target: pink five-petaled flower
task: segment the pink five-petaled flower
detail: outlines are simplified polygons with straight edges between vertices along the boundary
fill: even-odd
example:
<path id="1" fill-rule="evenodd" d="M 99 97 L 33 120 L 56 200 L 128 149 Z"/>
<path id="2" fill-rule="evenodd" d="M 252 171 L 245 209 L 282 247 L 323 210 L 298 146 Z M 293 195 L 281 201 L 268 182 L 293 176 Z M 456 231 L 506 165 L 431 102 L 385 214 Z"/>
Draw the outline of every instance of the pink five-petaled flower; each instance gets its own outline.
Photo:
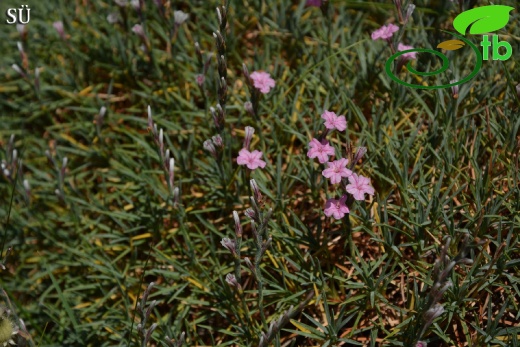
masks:
<path id="1" fill-rule="evenodd" d="M 341 182 L 342 177 L 348 177 L 352 175 L 352 171 L 346 168 L 346 166 L 348 163 L 348 159 L 342 158 L 332 162 L 328 162 L 328 168 L 322 171 L 322 175 L 327 178 L 330 178 L 331 184 L 336 184 Z"/>
<path id="2" fill-rule="evenodd" d="M 412 59 L 416 59 L 416 56 L 418 52 L 410 52 L 402 55 L 400 56 L 404 59 L 408 60 Z M 403 43 L 399 43 L 398 46 L 398 51 L 403 51 L 407 50 L 414 49 L 414 47 L 402 44 Z"/>
<path id="3" fill-rule="evenodd" d="M 351 194 L 357 200 L 364 200 L 364 194 L 366 193 L 370 195 L 374 195 L 374 188 L 370 184 L 370 179 L 366 177 L 353 173 L 349 178 L 349 183 L 346 187 L 346 191 Z"/>
<path id="4" fill-rule="evenodd" d="M 322 0 L 307 0 L 306 2 L 306 6 L 319 7 L 322 5 Z"/>
<path id="5" fill-rule="evenodd" d="M 246 165 L 249 169 L 253 170 L 259 167 L 264 168 L 266 164 L 266 162 L 261 159 L 261 158 L 263 154 L 261 151 L 255 150 L 252 152 L 250 152 L 246 149 L 244 148 L 240 150 L 239 155 L 237 158 L 237 163 L 240 165 Z"/>
<path id="6" fill-rule="evenodd" d="M 387 40 L 391 38 L 395 32 L 399 30 L 399 26 L 392 24 L 390 24 L 386 26 L 383 26 L 372 33 L 371 36 L 372 40 L 376 40 L 381 39 Z"/>
<path id="7" fill-rule="evenodd" d="M 339 131 L 343 131 L 347 128 L 347 123 L 344 115 L 337 116 L 336 113 L 325 110 L 323 114 L 322 113 L 321 118 L 325 120 L 324 124 L 327 129 L 336 129 Z"/>
<path id="8" fill-rule="evenodd" d="M 313 138 L 309 144 L 310 149 L 309 150 L 307 154 L 308 158 L 314 158 L 318 157 L 320 163 L 323 163 L 328 161 L 328 156 L 330 155 L 334 155 L 335 153 L 334 148 L 330 146 L 328 142 L 324 139 L 321 144 L 317 139 Z"/>
<path id="9" fill-rule="evenodd" d="M 270 91 L 270 89 L 274 87 L 276 83 L 274 79 L 272 79 L 269 73 L 261 71 L 256 71 L 252 73 L 251 72 L 250 77 L 253 82 L 254 87 L 260 90 L 261 93 L 266 94 Z"/>
<path id="10" fill-rule="evenodd" d="M 339 220 L 339 219 L 343 218 L 345 214 L 350 212 L 348 207 L 347 207 L 345 203 L 347 198 L 344 194 L 339 200 L 333 199 L 328 199 L 325 206 L 324 212 L 327 217 L 333 216 L 334 218 Z"/>

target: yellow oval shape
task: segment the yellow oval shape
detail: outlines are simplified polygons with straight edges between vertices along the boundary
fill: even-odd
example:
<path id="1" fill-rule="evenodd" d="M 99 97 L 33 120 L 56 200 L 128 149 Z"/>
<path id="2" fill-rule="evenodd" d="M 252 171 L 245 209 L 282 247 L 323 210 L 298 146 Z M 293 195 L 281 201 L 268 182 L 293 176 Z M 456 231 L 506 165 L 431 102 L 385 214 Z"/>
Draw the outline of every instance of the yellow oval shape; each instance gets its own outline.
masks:
<path id="1" fill-rule="evenodd" d="M 442 42 L 437 45 L 437 48 L 439 48 L 452 51 L 452 50 L 456 50 L 461 48 L 465 45 L 463 41 L 457 40 L 449 40 Z"/>

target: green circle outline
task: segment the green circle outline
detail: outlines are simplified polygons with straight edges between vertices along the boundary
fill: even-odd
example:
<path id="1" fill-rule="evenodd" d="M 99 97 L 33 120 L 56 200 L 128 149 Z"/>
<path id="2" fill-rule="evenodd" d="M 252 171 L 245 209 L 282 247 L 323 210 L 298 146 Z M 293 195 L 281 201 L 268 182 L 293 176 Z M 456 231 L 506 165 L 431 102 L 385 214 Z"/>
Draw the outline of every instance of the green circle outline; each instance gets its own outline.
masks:
<path id="1" fill-rule="evenodd" d="M 390 78 L 399 84 L 413 88 L 430 90 L 453 87 L 467 82 L 476 76 L 483 64 L 483 59 L 478 47 L 464 37 L 452 32 L 441 30 L 451 34 L 459 38 L 473 49 L 476 55 L 477 59 L 475 66 L 471 73 L 466 77 L 459 81 L 445 85 L 433 86 L 425 86 L 409 83 L 401 80 L 392 72 L 391 67 L 392 62 L 401 55 L 412 52 L 429 52 L 441 57 L 443 63 L 442 67 L 430 72 L 420 72 L 411 67 L 411 62 L 408 62 L 407 67 L 411 72 L 421 76 L 429 76 L 444 72 L 450 66 L 446 56 L 440 52 L 430 49 L 414 49 L 397 52 L 388 59 L 385 65 L 385 69 Z"/>

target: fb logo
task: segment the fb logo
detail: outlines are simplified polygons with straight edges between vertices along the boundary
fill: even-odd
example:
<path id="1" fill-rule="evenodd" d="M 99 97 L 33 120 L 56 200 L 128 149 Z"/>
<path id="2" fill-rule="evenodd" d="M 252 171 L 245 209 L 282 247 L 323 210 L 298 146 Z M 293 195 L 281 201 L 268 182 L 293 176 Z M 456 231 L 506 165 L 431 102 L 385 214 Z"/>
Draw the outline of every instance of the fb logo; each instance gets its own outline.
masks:
<path id="1" fill-rule="evenodd" d="M 455 81 L 449 84 L 428 86 L 408 83 L 398 78 L 392 71 L 392 62 L 402 55 L 412 52 L 425 52 L 433 54 L 439 57 L 442 62 L 442 67 L 434 71 L 424 72 L 418 71 L 411 66 L 411 60 L 407 64 L 408 71 L 420 76 L 432 76 L 446 71 L 449 67 L 449 63 L 448 59 L 445 55 L 438 51 L 430 49 L 413 49 L 400 51 L 390 57 L 385 64 L 385 69 L 390 78 L 398 83 L 412 88 L 425 89 L 437 89 L 453 87 L 464 83 L 472 79 L 478 72 L 482 66 L 484 60 L 489 60 L 489 48 L 491 47 L 491 56 L 493 60 L 498 60 L 503 61 L 509 59 L 512 55 L 512 47 L 507 41 L 499 41 L 498 35 L 488 35 L 488 33 L 501 29 L 509 22 L 509 12 L 515 8 L 502 5 L 490 5 L 476 8 L 463 12 L 456 17 L 453 23 L 454 28 L 459 34 L 448 32 L 457 38 L 439 43 L 437 47 L 448 51 L 461 49 L 465 46 L 469 46 L 475 54 L 476 58 L 475 66 L 469 75 L 458 81 Z M 477 46 L 472 43 L 463 36 L 467 34 L 484 34 L 480 45 L 482 48 L 482 54 Z"/>

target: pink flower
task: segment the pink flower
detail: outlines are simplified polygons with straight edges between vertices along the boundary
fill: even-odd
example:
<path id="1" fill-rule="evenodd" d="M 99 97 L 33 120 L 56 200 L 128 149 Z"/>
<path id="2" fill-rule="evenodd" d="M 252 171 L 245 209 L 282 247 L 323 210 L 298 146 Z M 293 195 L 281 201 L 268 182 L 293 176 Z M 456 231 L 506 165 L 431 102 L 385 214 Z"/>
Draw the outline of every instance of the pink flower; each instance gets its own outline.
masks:
<path id="1" fill-rule="evenodd" d="M 322 3 L 322 0 L 307 0 L 306 2 L 306 6 L 320 7 Z"/>
<path id="2" fill-rule="evenodd" d="M 349 183 L 346 187 L 346 191 L 354 196 L 355 200 L 364 200 L 364 194 L 366 193 L 370 195 L 374 195 L 374 188 L 370 184 L 370 179 L 366 177 L 353 173 L 349 178 Z"/>
<path id="3" fill-rule="evenodd" d="M 339 219 L 343 218 L 346 213 L 349 213 L 349 209 L 346 205 L 345 203 L 347 198 L 344 194 L 340 199 L 341 200 L 332 199 L 328 199 L 325 206 L 324 212 L 327 217 L 333 216 L 334 218 L 339 220 Z"/>
<path id="4" fill-rule="evenodd" d="M 336 129 L 340 131 L 344 131 L 345 130 L 347 126 L 347 122 L 346 121 L 345 116 L 341 115 L 342 116 L 337 116 L 336 113 L 325 110 L 323 114 L 322 113 L 321 118 L 325 120 L 324 124 L 327 129 Z"/>
<path id="5" fill-rule="evenodd" d="M 348 159 L 342 158 L 332 162 L 328 162 L 328 168 L 322 171 L 322 175 L 327 178 L 330 178 L 331 184 L 336 184 L 341 182 L 342 177 L 348 177 L 352 175 L 352 171 L 346 168 L 346 166 L 348 163 Z"/>
<path id="6" fill-rule="evenodd" d="M 330 146 L 328 142 L 324 140 L 323 140 L 321 144 L 317 139 L 313 138 L 309 144 L 310 149 L 309 150 L 307 154 L 308 158 L 314 158 L 318 157 L 320 163 L 323 163 L 328 161 L 328 156 L 330 155 L 334 155 L 335 153 L 334 148 Z"/>
<path id="7" fill-rule="evenodd" d="M 271 78 L 269 73 L 260 71 L 256 71 L 250 74 L 250 76 L 253 82 L 255 88 L 259 89 L 261 93 L 266 94 L 275 86 L 275 82 L 276 81 Z"/>
<path id="8" fill-rule="evenodd" d="M 400 56 L 404 59 L 408 60 L 412 59 L 416 59 L 416 54 L 417 56 L 418 52 L 410 52 L 402 55 Z M 399 43 L 398 46 L 398 51 L 403 51 L 407 50 L 414 49 L 414 47 L 402 44 L 403 43 Z"/>
<path id="9" fill-rule="evenodd" d="M 399 27 L 393 24 L 390 24 L 386 26 L 383 26 L 372 33 L 371 36 L 372 40 L 383 39 L 387 40 L 391 38 L 393 35 L 393 33 L 397 32 L 399 29 Z"/>
<path id="10" fill-rule="evenodd" d="M 240 165 L 246 165 L 249 169 L 253 170 L 259 167 L 264 168 L 266 164 L 266 162 L 262 160 L 261 159 L 261 158 L 263 154 L 261 151 L 255 150 L 252 152 L 250 152 L 246 149 L 244 148 L 240 150 L 239 155 L 237 158 L 237 163 Z"/>

